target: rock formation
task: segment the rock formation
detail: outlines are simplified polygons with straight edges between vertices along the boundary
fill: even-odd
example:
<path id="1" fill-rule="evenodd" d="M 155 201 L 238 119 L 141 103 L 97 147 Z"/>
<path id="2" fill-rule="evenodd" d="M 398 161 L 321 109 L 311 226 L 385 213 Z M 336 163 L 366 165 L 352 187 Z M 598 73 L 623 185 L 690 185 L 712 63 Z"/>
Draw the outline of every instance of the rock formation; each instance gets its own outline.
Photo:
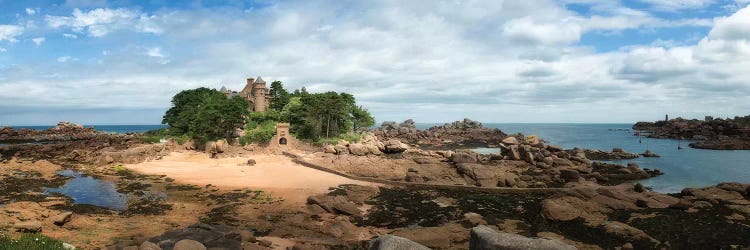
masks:
<path id="1" fill-rule="evenodd" d="M 378 128 L 372 131 L 376 136 L 382 140 L 396 139 L 411 144 L 416 144 L 434 147 L 447 147 L 459 145 L 475 144 L 480 145 L 498 145 L 507 135 L 498 129 L 490 128 L 486 128 L 479 122 L 468 119 L 438 126 L 434 126 L 426 130 L 420 130 L 416 129 L 414 121 L 410 119 L 401 123 L 391 122 L 385 122 Z"/>
<path id="2" fill-rule="evenodd" d="M 723 149 L 727 150 L 750 149 L 750 115 L 743 117 L 736 117 L 732 119 L 723 119 L 689 120 L 681 118 L 672 119 L 667 121 L 647 122 L 639 122 L 633 125 L 633 129 L 643 131 L 648 137 L 655 138 L 661 138 L 699 140 L 698 142 L 692 143 L 689 145 L 694 148 L 711 149 Z"/>

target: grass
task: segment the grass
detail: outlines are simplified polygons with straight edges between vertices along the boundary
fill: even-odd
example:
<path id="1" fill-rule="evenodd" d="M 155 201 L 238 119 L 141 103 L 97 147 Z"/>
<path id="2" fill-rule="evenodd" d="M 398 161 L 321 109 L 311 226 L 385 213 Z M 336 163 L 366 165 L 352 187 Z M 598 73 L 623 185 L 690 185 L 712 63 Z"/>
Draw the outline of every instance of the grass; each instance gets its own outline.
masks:
<path id="1" fill-rule="evenodd" d="M 59 250 L 66 249 L 63 245 L 62 241 L 52 238 L 46 236 L 41 234 L 23 234 L 18 239 L 14 239 L 9 236 L 0 234 L 0 250 Z"/>
<path id="2" fill-rule="evenodd" d="M 350 142 L 359 142 L 363 134 L 359 133 L 350 132 L 350 133 L 341 134 L 341 135 L 333 137 L 329 137 L 321 138 L 314 142 L 312 143 L 317 146 L 328 145 L 337 145 L 340 140 L 344 140 Z"/>
<path id="3" fill-rule="evenodd" d="M 174 132 L 169 130 L 169 128 L 162 128 L 160 129 L 147 131 L 143 133 L 143 134 L 140 138 L 142 142 L 151 144 L 158 143 L 163 139 L 171 138 L 176 142 L 181 145 L 191 138 L 185 134 L 179 135 Z"/>

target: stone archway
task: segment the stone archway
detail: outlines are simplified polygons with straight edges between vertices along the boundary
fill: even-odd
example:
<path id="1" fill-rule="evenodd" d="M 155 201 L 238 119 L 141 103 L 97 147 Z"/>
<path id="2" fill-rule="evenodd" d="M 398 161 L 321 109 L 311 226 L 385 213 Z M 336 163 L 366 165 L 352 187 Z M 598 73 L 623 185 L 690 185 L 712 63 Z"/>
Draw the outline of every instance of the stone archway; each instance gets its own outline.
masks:
<path id="1" fill-rule="evenodd" d="M 287 143 L 287 139 L 283 137 L 279 139 L 279 144 L 282 145 L 286 145 Z"/>

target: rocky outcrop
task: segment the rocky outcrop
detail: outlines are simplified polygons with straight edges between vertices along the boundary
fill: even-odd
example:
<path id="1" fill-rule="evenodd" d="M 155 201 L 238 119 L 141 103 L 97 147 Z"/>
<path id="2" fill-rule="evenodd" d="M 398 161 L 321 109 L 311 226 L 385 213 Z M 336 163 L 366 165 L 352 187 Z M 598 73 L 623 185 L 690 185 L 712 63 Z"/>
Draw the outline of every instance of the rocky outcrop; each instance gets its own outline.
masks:
<path id="1" fill-rule="evenodd" d="M 405 238 L 397 236 L 391 235 L 383 235 L 369 242 L 368 250 L 428 250 L 431 249 L 420 244 Z"/>
<path id="2" fill-rule="evenodd" d="M 325 153 L 342 155 L 349 154 L 357 156 L 392 154 L 401 153 L 409 149 L 409 146 L 396 139 L 392 139 L 382 142 L 373 134 L 369 132 L 362 132 L 362 138 L 357 142 L 339 141 L 339 143 L 335 145 L 326 145 L 323 149 Z"/>
<path id="3" fill-rule="evenodd" d="M 248 232 L 244 232 L 235 228 L 224 225 L 196 224 L 185 228 L 169 231 L 159 236 L 149 239 L 146 244 L 151 246 L 155 245 L 163 249 L 209 249 L 213 248 L 234 249 L 259 249 L 251 247 L 258 246 L 255 242 L 250 242 L 248 237 L 253 235 Z M 253 236 L 252 240 L 256 240 Z"/>
<path id="4" fill-rule="evenodd" d="M 546 249 L 550 250 L 554 249 L 567 250 L 575 250 L 575 247 L 553 239 L 539 238 L 531 238 L 515 234 L 503 233 L 498 232 L 487 226 L 478 226 L 471 229 L 470 250 L 487 250 L 506 249 L 511 250 L 534 249 Z"/>
<path id="5" fill-rule="evenodd" d="M 96 163 L 101 165 L 105 164 L 118 163 L 133 164 L 142 162 L 151 159 L 157 159 L 169 154 L 169 148 L 164 144 L 145 144 L 143 145 L 122 150 L 109 150 L 101 152 L 97 158 Z"/>
<path id="6" fill-rule="evenodd" d="M 584 153 L 586 157 L 591 160 L 611 160 L 632 159 L 640 157 L 638 154 L 630 153 L 626 152 L 620 148 L 615 148 L 610 152 L 605 151 L 601 150 L 584 149 Z"/>
<path id="7" fill-rule="evenodd" d="M 740 149 L 750 149 L 750 115 L 743 117 L 736 117 L 732 119 L 718 119 L 708 118 L 704 120 L 689 120 L 681 118 L 672 119 L 667 121 L 647 122 L 639 122 L 633 125 L 633 129 L 640 130 L 649 137 L 654 138 L 662 138 L 700 140 L 699 142 L 691 143 L 691 147 L 706 149 L 737 150 Z"/>
<path id="8" fill-rule="evenodd" d="M 93 127 L 84 127 L 80 125 L 68 122 L 59 122 L 56 126 L 45 130 L 38 130 L 22 128 L 20 129 L 14 129 L 10 127 L 6 127 L 0 128 L 0 143 L 37 142 L 70 141 L 92 139 L 97 137 L 106 135 L 106 133 L 95 131 Z"/>
<path id="9" fill-rule="evenodd" d="M 434 126 L 426 130 L 418 130 L 414 125 L 414 121 L 410 119 L 401 123 L 391 122 L 385 122 L 378 128 L 371 131 L 384 142 L 390 139 L 395 139 L 412 144 L 416 144 L 434 147 L 448 147 L 454 145 L 465 145 L 469 144 L 486 145 L 498 145 L 507 135 L 498 129 L 490 128 L 486 128 L 479 122 L 468 119 L 438 126 Z"/>
<path id="10" fill-rule="evenodd" d="M 31 220 L 27 221 L 19 222 L 13 225 L 13 227 L 17 232 L 30 233 L 37 233 L 42 231 L 42 224 L 40 221 L 34 220 Z"/>

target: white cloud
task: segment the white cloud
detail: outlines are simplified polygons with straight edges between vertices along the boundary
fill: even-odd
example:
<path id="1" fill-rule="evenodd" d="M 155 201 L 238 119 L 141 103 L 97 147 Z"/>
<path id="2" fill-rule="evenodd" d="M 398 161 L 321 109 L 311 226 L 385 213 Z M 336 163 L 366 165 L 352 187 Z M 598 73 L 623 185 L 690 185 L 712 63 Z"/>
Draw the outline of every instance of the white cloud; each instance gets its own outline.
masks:
<path id="1" fill-rule="evenodd" d="M 69 56 L 62 56 L 64 57 L 59 57 L 58 56 L 57 61 L 61 63 L 65 63 L 71 60 L 73 58 Z"/>
<path id="2" fill-rule="evenodd" d="M 63 36 L 63 37 L 67 38 L 76 39 L 79 37 L 77 35 L 68 33 L 64 33 Z"/>
<path id="3" fill-rule="evenodd" d="M 0 74 L 7 78 L 0 85 L 0 105 L 24 105 L 150 108 L 167 108 L 170 97 L 180 90 L 202 86 L 241 88 L 247 75 L 261 75 L 268 80 L 282 80 L 290 90 L 304 86 L 313 91 L 345 91 L 353 94 L 381 120 L 416 118 L 419 122 L 447 121 L 470 116 L 486 121 L 523 122 L 547 121 L 628 122 L 665 113 L 691 115 L 739 115 L 750 108 L 746 100 L 750 90 L 750 47 L 745 33 L 747 8 L 725 18 L 664 20 L 646 12 L 615 6 L 608 11 L 596 10 L 594 16 L 582 16 L 555 2 L 541 1 L 482 1 L 457 3 L 452 1 L 348 2 L 344 4 L 325 2 L 275 2 L 267 8 L 246 10 L 224 9 L 194 9 L 145 13 L 124 9 L 104 9 L 74 12 L 72 16 L 46 18 L 50 26 L 95 35 L 112 34 L 111 40 L 116 41 L 121 37 L 143 38 L 145 32 L 161 34 L 158 41 L 147 40 L 149 45 L 125 43 L 96 48 L 102 55 L 95 64 L 20 65 L 0 69 Z M 691 41 L 667 40 L 655 35 L 652 44 L 640 44 L 604 53 L 577 43 L 587 32 L 615 32 L 623 30 L 683 26 L 712 27 L 710 33 Z M 8 94 L 19 88 L 34 90 L 34 94 L 21 97 Z M 131 33 L 114 34 L 115 29 Z"/>
<path id="4" fill-rule="evenodd" d="M 575 24 L 563 21 L 559 22 L 538 23 L 528 17 L 523 17 L 525 18 L 514 19 L 505 23 L 503 29 L 503 34 L 506 38 L 521 44 L 567 44 L 576 42 L 580 39 L 581 33 L 581 27 Z"/>
<path id="5" fill-rule="evenodd" d="M 33 43 L 37 46 L 39 46 L 47 39 L 43 37 L 38 37 L 36 38 L 31 39 Z"/>
<path id="6" fill-rule="evenodd" d="M 147 55 L 151 57 L 154 57 L 163 58 L 164 56 L 161 51 L 161 48 L 157 47 L 155 47 L 147 50 Z"/>
<path id="7" fill-rule="evenodd" d="M 34 9 L 30 8 L 26 8 L 25 11 L 28 14 L 26 15 L 32 16 L 30 15 L 35 15 L 37 11 Z"/>
<path id="8" fill-rule="evenodd" d="M 731 16 L 718 18 L 714 21 L 715 25 L 709 33 L 708 37 L 711 39 L 742 40 L 750 40 L 750 5 L 747 8 L 741 9 Z"/>
<path id="9" fill-rule="evenodd" d="M 5 52 L 8 50 L 2 47 L 0 47 L 0 52 Z"/>
<path id="10" fill-rule="evenodd" d="M 139 32 L 154 33 L 158 33 L 158 28 L 152 25 L 141 24 L 142 20 L 148 20 L 148 17 L 141 16 L 138 11 L 121 8 L 117 9 L 101 8 L 94 9 L 87 12 L 82 11 L 77 8 L 73 10 L 72 16 L 53 16 L 47 15 L 45 19 L 50 27 L 56 28 L 65 27 L 69 27 L 75 32 L 87 32 L 89 36 L 96 37 L 102 37 L 113 31 L 123 29 L 132 29 Z"/>
<path id="11" fill-rule="evenodd" d="M 18 40 L 15 38 L 23 33 L 23 27 L 14 25 L 0 25 L 0 41 L 4 41 L 15 42 Z"/>

